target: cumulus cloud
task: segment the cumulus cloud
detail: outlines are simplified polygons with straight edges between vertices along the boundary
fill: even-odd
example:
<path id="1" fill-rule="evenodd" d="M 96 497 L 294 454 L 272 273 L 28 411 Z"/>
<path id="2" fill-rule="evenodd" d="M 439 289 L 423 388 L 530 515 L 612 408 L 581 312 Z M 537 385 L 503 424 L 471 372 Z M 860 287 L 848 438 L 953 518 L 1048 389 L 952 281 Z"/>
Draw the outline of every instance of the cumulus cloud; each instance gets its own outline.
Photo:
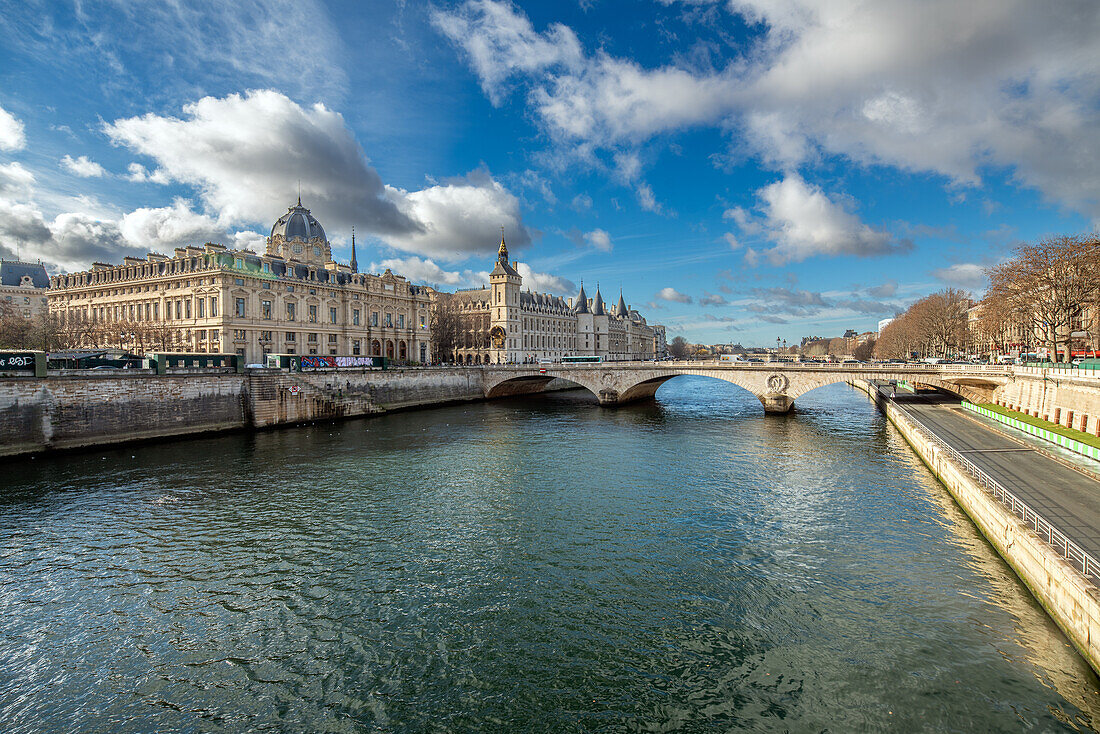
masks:
<path id="1" fill-rule="evenodd" d="M 160 184 L 166 184 L 170 183 L 170 179 L 164 171 L 159 168 L 150 173 L 143 165 L 132 161 L 128 166 L 127 180 L 135 182 L 150 182 Z"/>
<path id="2" fill-rule="evenodd" d="M 709 125 L 730 132 L 733 147 L 746 147 L 779 170 L 791 171 L 828 153 L 857 162 L 941 175 L 956 185 L 979 185 L 983 168 L 1007 168 L 1018 182 L 1095 218 L 1100 218 L 1100 170 L 1091 163 L 1100 157 L 1100 120 L 1094 102 L 1100 95 L 1100 55 L 1095 52 L 1100 23 L 1100 7 L 1088 2 L 1037 3 L 1021 0 L 960 3 L 953 0 L 816 1 L 730 0 L 722 6 L 763 30 L 762 36 L 726 67 L 679 62 L 652 68 L 600 51 L 586 53 L 571 30 L 559 23 L 539 32 L 512 3 L 472 0 L 433 16 L 437 27 L 466 57 L 490 98 L 498 105 L 511 84 L 523 87 L 532 117 L 558 146 L 590 151 L 631 149 L 656 136 L 692 126 Z"/>
<path id="3" fill-rule="evenodd" d="M 577 286 L 570 280 L 557 276 L 532 270 L 526 263 L 520 262 L 517 269 L 523 279 L 523 288 L 538 292 L 546 292 L 566 297 L 577 291 Z"/>
<path id="4" fill-rule="evenodd" d="M 412 192 L 387 186 L 386 193 L 401 213 L 418 226 L 403 233 L 392 233 L 382 237 L 391 245 L 403 250 L 455 261 L 470 255 L 488 253 L 497 249 L 498 243 L 493 234 L 503 224 L 510 248 L 522 248 L 532 241 L 521 220 L 519 200 L 484 171 L 480 171 L 466 178 Z"/>
<path id="5" fill-rule="evenodd" d="M 20 150 L 24 148 L 26 143 L 24 124 L 5 109 L 0 106 L 0 150 Z"/>
<path id="6" fill-rule="evenodd" d="M 988 284 L 988 279 L 985 274 L 985 268 L 979 264 L 971 263 L 957 263 L 945 268 L 937 269 L 932 272 L 933 276 L 949 285 L 968 290 L 983 290 Z"/>
<path id="7" fill-rule="evenodd" d="M 156 208 L 139 208 L 124 215 L 118 223 L 119 233 L 131 244 L 154 252 L 171 250 L 177 247 L 212 242 L 225 242 L 226 228 L 210 217 L 193 211 L 186 200 L 176 199 L 171 206 Z"/>
<path id="8" fill-rule="evenodd" d="M 96 177 L 102 177 L 106 175 L 105 169 L 99 164 L 82 155 L 75 159 L 69 155 L 65 155 L 60 161 L 60 165 L 69 172 L 77 176 L 85 178 Z"/>
<path id="9" fill-rule="evenodd" d="M 597 228 L 591 231 L 584 233 L 583 238 L 586 243 L 598 250 L 605 252 L 611 252 L 614 247 L 609 234 L 605 230 Z"/>
<path id="10" fill-rule="evenodd" d="M 727 243 L 732 250 L 736 250 L 740 248 L 741 244 L 734 234 L 728 232 L 723 235 L 723 240 Z"/>
<path id="11" fill-rule="evenodd" d="M 370 265 L 371 270 L 378 272 L 388 268 L 414 282 L 426 283 L 442 289 L 486 286 L 489 281 L 489 273 L 485 271 L 476 271 L 469 269 L 448 271 L 432 260 L 411 256 L 406 258 L 390 258 Z M 537 292 L 548 292 L 558 295 L 567 296 L 577 289 L 572 281 L 548 274 L 534 271 L 525 263 L 519 263 L 518 271 L 523 279 L 523 287 Z"/>
<path id="12" fill-rule="evenodd" d="M 431 21 L 448 37 L 462 46 L 479 77 L 483 91 L 494 103 L 499 105 L 506 90 L 504 83 L 512 74 L 532 72 L 557 67 L 568 69 L 578 68 L 582 60 L 582 51 L 575 33 L 569 27 L 555 23 L 543 34 L 536 32 L 528 19 L 513 10 L 510 4 L 483 0 L 471 0 L 454 12 L 434 11 Z"/>
<path id="13" fill-rule="evenodd" d="M 801 261 L 817 255 L 854 255 L 862 257 L 891 254 L 911 248 L 911 242 L 897 240 L 887 232 L 867 226 L 854 214 L 830 199 L 819 187 L 809 184 L 796 174 L 790 175 L 757 191 L 767 221 L 765 226 L 768 238 L 776 245 L 764 253 L 774 265 Z"/>
<path id="14" fill-rule="evenodd" d="M 518 199 L 485 171 L 477 171 L 462 179 L 412 192 L 386 185 L 366 157 L 341 115 L 320 104 L 304 108 L 278 91 L 260 90 L 219 98 L 207 97 L 184 107 L 181 118 L 151 114 L 118 120 L 103 127 L 114 144 L 125 146 L 156 161 L 157 169 L 152 175 L 131 166 L 130 176 L 179 182 L 195 187 L 207 214 L 226 224 L 271 223 L 280 213 L 281 204 L 295 201 L 299 179 L 303 201 L 328 229 L 355 226 L 378 236 L 397 249 L 437 258 L 458 259 L 468 255 L 490 253 L 496 245 L 491 233 L 503 224 L 509 232 L 509 242 L 518 248 L 530 243 L 530 235 L 523 224 Z"/>
<path id="15" fill-rule="evenodd" d="M 875 298 L 885 298 L 893 296 L 896 294 L 898 284 L 896 280 L 890 280 L 882 284 L 868 289 L 868 294 Z"/>
<path id="16" fill-rule="evenodd" d="M 704 297 L 700 299 L 699 303 L 703 306 L 721 306 L 728 305 L 728 301 L 724 297 L 719 294 L 714 294 L 704 291 Z"/>
<path id="17" fill-rule="evenodd" d="M 430 259 L 424 259 L 414 256 L 404 258 L 397 258 L 385 259 L 380 262 L 371 264 L 370 269 L 375 272 L 381 272 L 387 269 L 404 276 L 414 282 L 425 283 L 438 287 L 463 287 L 471 285 L 471 279 L 476 275 L 470 271 L 463 272 L 446 270 Z M 481 283 L 488 282 L 486 277 Z"/>
<path id="18" fill-rule="evenodd" d="M 664 287 L 655 294 L 655 298 L 660 300 L 685 304 L 690 304 L 693 300 L 690 296 L 680 292 L 671 287 Z"/>

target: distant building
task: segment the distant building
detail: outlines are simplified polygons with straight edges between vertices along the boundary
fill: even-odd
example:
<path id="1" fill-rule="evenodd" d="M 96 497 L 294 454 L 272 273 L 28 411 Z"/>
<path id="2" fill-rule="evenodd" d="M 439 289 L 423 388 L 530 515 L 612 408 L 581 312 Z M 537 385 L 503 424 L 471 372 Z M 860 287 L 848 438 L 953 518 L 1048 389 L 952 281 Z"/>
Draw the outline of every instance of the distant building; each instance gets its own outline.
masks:
<path id="1" fill-rule="evenodd" d="M 50 281 L 49 308 L 59 316 L 73 347 L 123 346 L 136 351 L 169 351 L 193 353 L 235 353 L 258 363 L 269 353 L 384 356 L 400 361 L 430 361 L 428 321 L 430 299 L 426 288 L 411 284 L 388 269 L 380 275 L 357 273 L 353 235 L 351 265 L 335 262 L 323 227 L 299 201 L 273 224 L 264 254 L 231 250 L 216 244 L 179 248 L 170 256 L 150 252 L 146 258 L 126 257 L 120 265 L 94 263 L 90 270 L 55 277 Z"/>
<path id="2" fill-rule="evenodd" d="M 460 325 L 454 357 L 456 361 L 467 364 L 523 363 L 546 359 L 558 360 L 566 356 L 600 356 L 608 360 L 651 359 L 666 351 L 664 327 L 648 326 L 644 317 L 625 303 L 622 293 L 615 307 L 607 308 L 598 289 L 594 297 L 589 299 L 582 286 L 576 299 L 523 290 L 517 262 L 509 262 L 506 241 L 502 238 L 487 288 L 463 290 L 452 294 L 437 292 L 431 295 L 440 302 L 451 300 L 459 317 Z"/>
<path id="3" fill-rule="evenodd" d="M 0 260 L 0 304 L 29 320 L 47 309 L 47 289 L 49 285 L 49 278 L 43 264 L 8 260 Z"/>

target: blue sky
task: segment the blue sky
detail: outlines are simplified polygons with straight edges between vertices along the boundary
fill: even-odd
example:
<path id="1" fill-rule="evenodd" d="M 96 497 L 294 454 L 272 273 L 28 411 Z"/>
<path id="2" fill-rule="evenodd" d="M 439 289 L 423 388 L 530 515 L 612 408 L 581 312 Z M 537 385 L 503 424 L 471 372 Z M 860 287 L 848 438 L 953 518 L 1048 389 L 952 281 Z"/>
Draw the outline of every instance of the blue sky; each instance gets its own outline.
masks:
<path id="1" fill-rule="evenodd" d="M 533 288 L 572 296 L 581 281 L 614 299 L 621 287 L 628 302 L 691 341 L 755 344 L 868 329 L 923 295 L 949 285 L 981 293 L 984 267 L 1006 258 L 1017 242 L 1094 230 L 1100 216 L 1100 4 L 1093 2 L 898 0 L 727 0 L 382 3 L 293 1 L 224 3 L 99 1 L 4 3 L 0 26 L 0 256 L 44 260 L 53 271 L 84 269 L 89 263 L 209 241 L 259 250 L 271 224 L 298 195 L 326 227 L 338 259 L 347 260 L 354 225 L 360 265 L 392 270 L 445 289 L 480 285 L 504 225 L 512 252 Z"/>

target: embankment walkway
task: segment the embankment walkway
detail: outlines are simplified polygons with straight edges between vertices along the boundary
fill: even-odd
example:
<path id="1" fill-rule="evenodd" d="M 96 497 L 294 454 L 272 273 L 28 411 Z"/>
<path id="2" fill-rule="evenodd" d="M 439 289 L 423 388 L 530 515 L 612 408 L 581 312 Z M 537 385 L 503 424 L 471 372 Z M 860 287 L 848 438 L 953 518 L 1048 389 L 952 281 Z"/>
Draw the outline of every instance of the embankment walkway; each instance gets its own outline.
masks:
<path id="1" fill-rule="evenodd" d="M 901 394 L 893 400 L 909 412 L 913 418 L 1018 497 L 1068 538 L 1094 557 L 1100 559 L 1100 482 L 1058 462 L 1035 449 L 1024 446 L 996 431 L 986 428 L 964 415 L 957 400 L 945 396 Z"/>

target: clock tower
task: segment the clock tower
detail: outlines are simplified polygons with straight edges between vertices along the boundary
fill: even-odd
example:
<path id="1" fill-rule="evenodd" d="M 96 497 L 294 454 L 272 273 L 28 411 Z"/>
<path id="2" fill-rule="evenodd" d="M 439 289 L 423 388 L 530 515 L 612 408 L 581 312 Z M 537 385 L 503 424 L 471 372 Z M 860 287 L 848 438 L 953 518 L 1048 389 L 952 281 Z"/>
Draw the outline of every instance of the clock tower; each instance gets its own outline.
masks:
<path id="1" fill-rule="evenodd" d="M 509 264 L 507 247 L 502 226 L 502 236 L 494 269 L 490 274 L 490 314 L 489 353 L 491 362 L 495 364 L 521 362 L 520 323 L 520 297 L 522 278 L 515 268 L 515 264 Z"/>

